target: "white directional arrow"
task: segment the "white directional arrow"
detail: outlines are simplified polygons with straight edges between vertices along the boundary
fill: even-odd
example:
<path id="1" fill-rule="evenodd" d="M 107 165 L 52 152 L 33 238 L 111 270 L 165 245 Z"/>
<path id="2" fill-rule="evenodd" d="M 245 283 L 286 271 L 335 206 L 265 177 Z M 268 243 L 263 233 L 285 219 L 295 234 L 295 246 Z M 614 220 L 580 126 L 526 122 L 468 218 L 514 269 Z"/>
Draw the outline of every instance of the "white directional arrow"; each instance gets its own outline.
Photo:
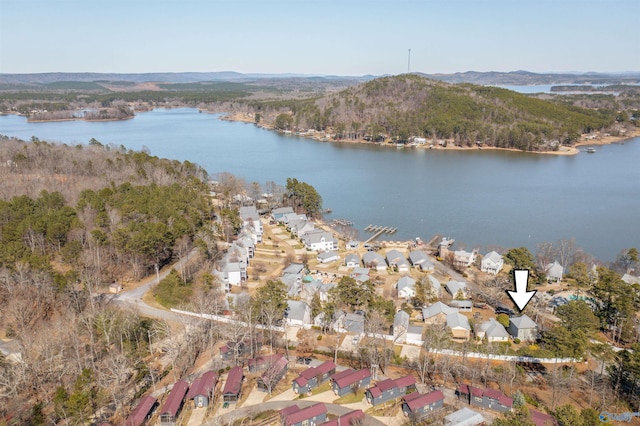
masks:
<path id="1" fill-rule="evenodd" d="M 511 291 L 507 290 L 507 292 L 517 306 L 520 310 L 520 311 L 524 310 L 526 306 L 537 291 L 527 291 L 527 287 L 529 275 L 529 270 L 524 269 L 522 270 L 514 270 L 515 287 L 516 291 Z"/>

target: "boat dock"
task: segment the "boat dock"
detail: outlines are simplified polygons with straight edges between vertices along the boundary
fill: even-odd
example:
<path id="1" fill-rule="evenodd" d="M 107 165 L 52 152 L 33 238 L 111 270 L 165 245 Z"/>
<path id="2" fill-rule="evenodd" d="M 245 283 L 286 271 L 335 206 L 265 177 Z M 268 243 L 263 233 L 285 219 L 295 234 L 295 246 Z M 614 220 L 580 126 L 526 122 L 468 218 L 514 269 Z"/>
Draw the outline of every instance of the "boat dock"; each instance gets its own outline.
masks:
<path id="1" fill-rule="evenodd" d="M 337 218 L 332 220 L 332 224 L 334 225 L 338 225 L 346 227 L 353 226 L 353 222 L 346 219 L 341 218 Z"/>
<path id="2" fill-rule="evenodd" d="M 375 225 L 371 224 L 364 228 L 364 231 L 369 232 L 374 232 L 374 235 L 367 239 L 363 244 L 369 243 L 371 241 L 375 239 L 384 233 L 391 234 L 395 233 L 398 229 L 395 227 L 390 227 Z"/>

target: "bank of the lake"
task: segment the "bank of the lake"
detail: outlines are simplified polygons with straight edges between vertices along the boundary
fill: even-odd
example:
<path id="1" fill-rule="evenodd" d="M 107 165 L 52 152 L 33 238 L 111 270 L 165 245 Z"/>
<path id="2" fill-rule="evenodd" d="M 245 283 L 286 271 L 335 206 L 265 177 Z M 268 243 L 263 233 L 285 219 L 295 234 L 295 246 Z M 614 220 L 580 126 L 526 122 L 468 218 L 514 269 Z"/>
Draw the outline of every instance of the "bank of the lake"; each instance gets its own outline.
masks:
<path id="1" fill-rule="evenodd" d="M 425 240 L 435 234 L 451 236 L 468 247 L 492 248 L 526 246 L 535 251 L 536 243 L 574 237 L 577 245 L 603 260 L 612 260 L 621 248 L 640 246 L 640 168 L 636 166 L 640 155 L 640 139 L 599 147 L 596 154 L 581 153 L 573 156 L 545 156 L 529 153 L 473 149 L 466 151 L 388 148 L 376 145 L 321 142 L 294 136 L 285 136 L 253 125 L 220 120 L 219 115 L 201 114 L 195 109 L 182 108 L 139 113 L 134 120 L 103 122 L 74 121 L 70 122 L 28 123 L 24 117 L 0 116 L 0 133 L 28 140 L 32 137 L 71 144 L 86 144 L 92 137 L 103 143 L 138 150 L 147 149 L 154 155 L 199 163 L 212 174 L 223 171 L 231 172 L 249 181 L 285 183 L 287 177 L 296 177 L 313 185 L 322 194 L 325 206 L 334 211 L 324 219 L 343 217 L 354 222 L 363 239 L 370 235 L 362 231 L 369 224 L 397 227 L 399 231 L 388 239 L 405 240 L 419 236 Z"/>

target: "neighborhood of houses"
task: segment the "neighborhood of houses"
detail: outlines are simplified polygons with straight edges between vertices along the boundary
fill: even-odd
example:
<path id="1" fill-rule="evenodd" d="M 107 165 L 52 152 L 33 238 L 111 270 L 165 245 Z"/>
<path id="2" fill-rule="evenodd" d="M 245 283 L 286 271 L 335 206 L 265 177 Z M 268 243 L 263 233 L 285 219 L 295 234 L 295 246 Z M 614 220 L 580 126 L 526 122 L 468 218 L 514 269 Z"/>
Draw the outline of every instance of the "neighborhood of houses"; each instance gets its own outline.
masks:
<path id="1" fill-rule="evenodd" d="M 475 265 L 480 273 L 493 276 L 504 269 L 503 257 L 493 250 L 479 259 L 479 251 L 449 250 L 452 241 L 443 238 L 435 256 L 420 242 L 395 246 L 383 252 L 354 240 L 340 240 L 332 231 L 287 207 L 275 209 L 269 213 L 259 212 L 255 206 L 242 206 L 239 211 L 244 226 L 237 238 L 227 246 L 226 253 L 214 272 L 231 301 L 245 290 L 250 279 L 248 271 L 264 239 L 266 226 L 275 235 L 283 235 L 305 255 L 305 259 L 286 263 L 276 278 L 285 284 L 288 297 L 283 329 L 285 333 L 298 329 L 317 329 L 328 326 L 338 334 L 347 336 L 342 340 L 341 349 L 355 350 L 362 339 L 366 338 L 364 312 L 337 311 L 332 318 L 324 318 L 324 312 L 312 316 L 311 301 L 316 295 L 323 304 L 329 300 L 331 290 L 343 276 L 349 276 L 359 283 L 374 282 L 379 292 L 388 291 L 398 307 L 389 334 L 381 336 L 395 344 L 423 346 L 425 328 L 435 327 L 447 332 L 453 341 L 532 342 L 538 338 L 538 324 L 527 315 L 509 315 L 508 326 L 503 325 L 483 304 L 475 304 L 467 282 L 448 275 L 438 264 L 438 259 L 448 257 L 456 268 L 463 270 Z M 290 404 L 278 411 L 271 424 L 310 426 L 315 425 L 364 424 L 370 416 L 368 409 L 390 403 L 398 404 L 405 419 L 417 420 L 440 412 L 445 425 L 475 425 L 488 423 L 487 410 L 494 413 L 490 418 L 513 409 L 513 400 L 498 390 L 462 385 L 456 390 L 419 387 L 413 375 L 398 377 L 374 377 L 370 368 L 355 369 L 337 366 L 336 362 L 313 359 L 315 364 L 299 372 L 290 382 Z M 227 371 L 209 371 L 189 383 L 183 379 L 175 383 L 160 408 L 155 398 L 149 395 L 142 398 L 127 420 L 127 425 L 142 425 L 154 414 L 162 426 L 177 425 L 181 409 L 189 402 L 193 408 L 208 408 L 217 400 L 217 417 L 228 413 L 244 400 L 245 392 L 260 392 L 269 396 L 290 373 L 291 364 L 286 353 L 265 354 L 252 359 L 243 365 L 231 365 L 229 347 L 223 346 L 219 355 L 228 363 Z M 365 402 L 348 413 L 334 414 L 331 409 L 336 399 L 363 390 Z M 405 310 L 399 308 L 416 297 L 419 283 L 425 288 L 431 301 L 419 309 Z M 563 267 L 555 261 L 546 269 L 549 282 L 562 280 Z M 556 421 L 546 413 L 531 410 L 535 425 L 554 425 Z M 310 405 L 293 403 L 299 397 L 310 397 L 309 401 L 321 394 L 332 394 L 330 398 Z M 246 389 L 247 377 L 254 377 L 255 388 Z M 327 384 L 328 388 L 319 394 L 313 393 Z"/>

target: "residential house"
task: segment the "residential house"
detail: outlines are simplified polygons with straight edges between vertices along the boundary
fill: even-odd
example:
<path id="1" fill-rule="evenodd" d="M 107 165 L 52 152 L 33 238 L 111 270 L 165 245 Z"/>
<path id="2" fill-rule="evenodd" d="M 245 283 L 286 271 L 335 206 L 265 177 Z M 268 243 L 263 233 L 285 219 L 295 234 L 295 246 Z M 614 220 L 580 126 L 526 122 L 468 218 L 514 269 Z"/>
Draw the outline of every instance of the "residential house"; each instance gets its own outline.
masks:
<path id="1" fill-rule="evenodd" d="M 447 328 L 452 332 L 453 339 L 464 340 L 468 340 L 470 336 L 471 328 L 468 319 L 463 315 L 457 312 L 451 313 L 446 316 L 446 322 Z"/>
<path id="2" fill-rule="evenodd" d="M 259 214 L 257 210 L 255 205 L 238 208 L 240 217 L 243 221 L 243 229 L 254 230 L 255 236 L 254 243 L 262 242 L 263 229 Z"/>
<path id="3" fill-rule="evenodd" d="M 355 279 L 358 282 L 365 282 L 369 280 L 370 278 L 369 272 L 370 272 L 369 268 L 355 267 L 352 272 L 351 271 L 350 277 Z"/>
<path id="4" fill-rule="evenodd" d="M 471 300 L 459 300 L 455 299 L 450 301 L 450 306 L 455 308 L 460 312 L 472 312 L 473 308 L 473 304 Z"/>
<path id="5" fill-rule="evenodd" d="M 336 250 L 338 249 L 338 241 L 334 237 L 332 233 L 320 230 L 315 230 L 307 233 L 302 236 L 302 242 L 307 250 L 321 252 L 323 251 Z"/>
<path id="6" fill-rule="evenodd" d="M 189 387 L 189 385 L 184 379 L 175 383 L 160 411 L 159 417 L 161 426 L 173 426 L 177 424 L 179 414 L 183 405 L 183 401 Z"/>
<path id="7" fill-rule="evenodd" d="M 347 242 L 346 247 L 347 250 L 354 250 L 359 248 L 360 242 L 356 240 L 351 240 Z"/>
<path id="8" fill-rule="evenodd" d="M 481 271 L 489 273 L 495 275 L 499 273 L 502 269 L 504 265 L 504 261 L 501 255 L 494 251 L 491 251 L 484 256 L 481 262 Z"/>
<path id="9" fill-rule="evenodd" d="M 479 413 L 469 408 L 465 407 L 448 415 L 444 419 L 444 426 L 476 426 L 485 424 L 485 420 L 483 416 Z"/>
<path id="10" fill-rule="evenodd" d="M 394 341 L 401 343 L 406 342 L 409 324 L 410 317 L 408 313 L 403 310 L 398 311 L 394 317 L 393 329 L 393 333 Z"/>
<path id="11" fill-rule="evenodd" d="M 422 317 L 424 322 L 428 324 L 445 324 L 447 315 L 452 313 L 456 313 L 458 312 L 456 308 L 453 308 L 439 301 L 427 307 L 422 309 Z"/>
<path id="12" fill-rule="evenodd" d="M 363 424 L 364 418 L 365 420 L 365 415 L 363 411 L 358 409 L 342 415 L 338 416 L 338 417 L 321 424 L 320 426 L 347 426 L 357 424 Z"/>
<path id="13" fill-rule="evenodd" d="M 382 271 L 386 270 L 387 266 L 385 259 L 378 252 L 369 251 L 363 254 L 363 263 L 366 268 L 374 269 L 378 271 Z"/>
<path id="14" fill-rule="evenodd" d="M 547 282 L 559 282 L 562 280 L 564 269 L 556 260 L 546 266 L 545 271 L 547 278 Z"/>
<path id="15" fill-rule="evenodd" d="M 411 374 L 398 379 L 387 379 L 376 383 L 376 384 L 365 391 L 365 396 L 368 402 L 373 406 L 392 400 L 405 396 L 408 392 L 415 391 L 416 387 L 415 379 Z"/>
<path id="16" fill-rule="evenodd" d="M 408 272 L 410 267 L 409 263 L 403 254 L 396 250 L 397 249 L 393 249 L 386 253 L 386 261 L 389 267 L 398 271 L 399 272 Z"/>
<path id="17" fill-rule="evenodd" d="M 441 296 L 441 292 L 442 286 L 438 279 L 434 276 L 432 275 L 428 275 L 427 277 L 429 281 L 431 289 L 431 290 L 436 298 L 440 298 Z"/>
<path id="18" fill-rule="evenodd" d="M 455 267 L 464 268 L 471 266 L 475 262 L 476 256 L 477 251 L 468 252 L 464 250 L 455 250 L 454 253 L 453 263 Z"/>
<path id="19" fill-rule="evenodd" d="M 301 237 L 301 236 L 306 234 L 307 233 L 315 230 L 315 226 L 312 222 L 305 220 L 301 220 L 303 221 L 298 221 L 291 229 L 291 231 L 294 236 Z"/>
<path id="20" fill-rule="evenodd" d="M 341 396 L 345 395 L 356 388 L 362 389 L 370 385 L 371 378 L 371 373 L 369 369 L 364 369 L 358 370 L 348 369 L 334 374 L 330 379 L 333 391 L 336 395 Z"/>
<path id="21" fill-rule="evenodd" d="M 301 373 L 300 376 L 292 381 L 292 388 L 295 393 L 300 394 L 305 394 L 327 381 L 336 371 L 336 365 L 331 361 L 327 361 L 316 367 L 311 367 Z"/>
<path id="22" fill-rule="evenodd" d="M 345 258 L 345 266 L 348 268 L 356 268 L 360 266 L 361 265 L 361 261 L 360 257 L 356 254 L 350 253 L 352 254 L 347 254 Z"/>
<path id="23" fill-rule="evenodd" d="M 125 421 L 125 426 L 141 426 L 145 424 L 151 417 L 154 409 L 157 405 L 157 399 L 150 395 L 146 395 L 140 399 L 137 406 Z"/>
<path id="24" fill-rule="evenodd" d="M 279 411 L 282 419 L 281 426 L 314 426 L 319 425 L 325 422 L 327 417 L 327 410 L 324 403 L 319 403 L 303 408 L 301 408 L 295 404 Z"/>
<path id="25" fill-rule="evenodd" d="M 213 371 L 208 371 L 194 380 L 187 395 L 187 399 L 193 401 L 193 407 L 198 408 L 207 407 L 209 404 L 213 396 L 213 391 L 215 388 L 218 378 L 217 374 Z"/>
<path id="26" fill-rule="evenodd" d="M 282 216 L 282 217 L 280 222 L 283 223 L 288 230 L 291 230 L 292 226 L 295 226 L 298 222 L 307 220 L 307 216 L 305 214 L 287 213 Z"/>
<path id="27" fill-rule="evenodd" d="M 432 272 L 434 269 L 434 264 L 430 261 L 425 253 L 421 250 L 414 250 L 409 253 L 409 259 L 414 268 L 418 269 L 425 272 Z"/>
<path id="28" fill-rule="evenodd" d="M 457 389 L 458 398 L 472 405 L 501 412 L 507 412 L 511 411 L 513 403 L 513 399 L 508 397 L 498 390 L 487 388 L 483 390 L 475 387 L 463 384 Z"/>
<path id="29" fill-rule="evenodd" d="M 364 316 L 359 314 L 353 313 L 346 313 L 341 311 L 335 314 L 334 330 L 338 332 L 354 334 L 358 336 L 364 334 Z"/>
<path id="30" fill-rule="evenodd" d="M 304 264 L 300 263 L 291 263 L 284 269 L 282 273 L 283 275 L 288 274 L 301 274 L 304 270 Z"/>
<path id="31" fill-rule="evenodd" d="M 257 379 L 257 388 L 262 391 L 271 392 L 279 381 L 286 375 L 288 367 L 288 360 L 283 356 L 274 360 L 268 367 L 264 369 L 263 374 Z"/>
<path id="32" fill-rule="evenodd" d="M 411 393 L 403 397 L 402 402 L 402 410 L 404 415 L 414 420 L 418 420 L 427 414 L 435 410 L 444 406 L 444 395 L 442 391 L 438 390 L 435 390 L 425 394 L 422 394 L 417 392 Z"/>
<path id="33" fill-rule="evenodd" d="M 240 399 L 242 387 L 242 383 L 244 379 L 243 369 L 239 365 L 230 369 L 222 392 L 223 400 L 225 402 L 236 402 Z"/>
<path id="34" fill-rule="evenodd" d="M 333 262 L 339 260 L 340 257 L 336 251 L 331 250 L 329 251 L 322 252 L 317 255 L 317 261 L 320 263 L 325 264 Z"/>
<path id="35" fill-rule="evenodd" d="M 287 300 L 288 309 L 285 314 L 285 319 L 287 323 L 292 326 L 301 326 L 307 325 L 311 323 L 311 314 L 312 312 L 310 306 L 305 302 L 301 301 Z"/>
<path id="36" fill-rule="evenodd" d="M 424 343 L 423 336 L 423 326 L 419 325 L 409 325 L 407 330 L 406 343 L 417 345 L 421 345 Z"/>
<path id="37" fill-rule="evenodd" d="M 535 341 L 538 335 L 537 324 L 529 317 L 525 314 L 520 317 L 511 317 L 509 326 L 507 330 L 512 337 L 520 339 L 522 341 Z"/>
<path id="38" fill-rule="evenodd" d="M 445 287 L 450 294 L 454 298 L 463 299 L 467 299 L 468 296 L 467 291 L 467 286 L 465 282 L 461 281 L 456 281 L 453 280 L 446 282 Z"/>
<path id="39" fill-rule="evenodd" d="M 416 289 L 415 291 L 416 280 L 408 276 L 402 276 L 396 284 L 398 298 L 403 298 L 409 300 L 416 296 Z"/>
<path id="40" fill-rule="evenodd" d="M 280 207 L 282 208 L 277 208 L 272 210 L 271 215 L 274 221 L 278 223 L 282 223 L 282 220 L 285 215 L 289 214 L 294 213 L 294 211 L 292 207 Z"/>
<path id="41" fill-rule="evenodd" d="M 109 292 L 112 293 L 116 294 L 121 292 L 123 289 L 123 288 L 122 284 L 115 282 L 109 285 Z"/>
<path id="42" fill-rule="evenodd" d="M 482 323 L 478 325 L 475 329 L 476 338 L 480 340 L 486 339 L 488 343 L 489 342 L 507 342 L 509 339 L 509 335 L 507 331 L 503 325 L 499 323 L 495 318 L 491 318 L 486 322 Z"/>
<path id="43" fill-rule="evenodd" d="M 318 290 L 319 297 L 321 302 L 324 303 L 328 302 L 329 298 L 329 291 L 337 285 L 334 283 L 328 283 L 326 284 L 322 284 Z"/>
<path id="44" fill-rule="evenodd" d="M 622 281 L 623 281 L 628 284 L 640 284 L 640 277 L 634 276 L 630 274 L 626 273 L 622 276 Z"/>
<path id="45" fill-rule="evenodd" d="M 300 294 L 302 287 L 302 274 L 283 274 L 280 280 L 285 285 L 287 289 L 287 293 L 289 297 L 296 297 Z"/>
<path id="46" fill-rule="evenodd" d="M 265 355 L 259 356 L 248 361 L 248 369 L 250 373 L 254 373 L 266 370 L 267 369 L 276 363 L 281 359 L 286 359 L 284 353 L 277 353 L 275 354 Z"/>

